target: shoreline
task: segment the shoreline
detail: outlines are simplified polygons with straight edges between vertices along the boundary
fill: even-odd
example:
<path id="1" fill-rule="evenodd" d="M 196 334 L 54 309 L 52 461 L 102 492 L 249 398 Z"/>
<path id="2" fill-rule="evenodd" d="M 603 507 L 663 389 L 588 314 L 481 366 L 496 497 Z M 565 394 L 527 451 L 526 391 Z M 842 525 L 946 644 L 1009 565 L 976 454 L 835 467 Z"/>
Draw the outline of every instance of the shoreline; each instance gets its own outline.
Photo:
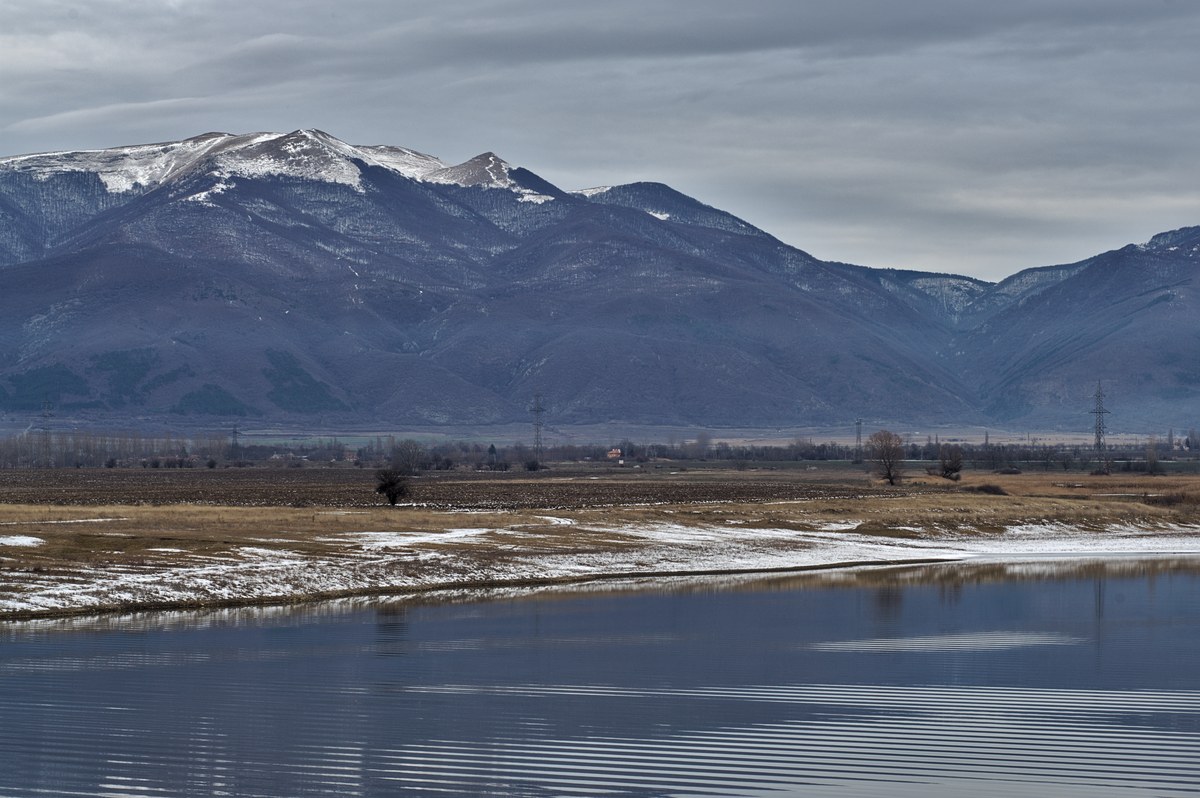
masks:
<path id="1" fill-rule="evenodd" d="M 936 558 L 841 562 L 768 568 L 749 568 L 607 573 L 539 579 L 504 580 L 435 584 L 423 586 L 349 590 L 332 592 L 271 597 L 150 603 L 105 607 L 84 607 L 68 609 L 0 612 L 0 623 L 13 623 L 81 617 L 196 610 L 294 606 L 346 599 L 365 599 L 423 595 L 451 591 L 481 591 L 502 589 L 550 587 L 624 581 L 697 577 L 781 575 L 863 568 L 930 565 L 968 560 L 958 558 Z M 1200 548 L 1194 553 L 1200 557 Z"/>
<path id="2" fill-rule="evenodd" d="M 860 536 L 853 532 L 816 532 L 826 547 L 800 549 L 788 546 L 768 552 L 757 550 L 758 564 L 744 560 L 721 567 L 703 564 L 706 557 L 680 561 L 681 550 L 641 548 L 635 556 L 643 561 L 654 553 L 654 566 L 638 570 L 617 566 L 629 560 L 610 563 L 611 569 L 587 568 L 580 562 L 558 562 L 554 568 L 534 559 L 488 577 L 465 575 L 456 579 L 365 584 L 325 590 L 298 589 L 286 592 L 271 592 L 274 585 L 248 579 L 240 586 L 250 592 L 235 596 L 192 593 L 159 600 L 99 601 L 39 607 L 14 607 L 11 597 L 0 611 L 0 625 L 58 619 L 242 608 L 294 606 L 340 600 L 417 596 L 453 591 L 479 591 L 728 576 L 764 576 L 974 562 L 1008 563 L 1105 559 L 1143 559 L 1200 558 L 1200 526 L 1168 529 L 1115 529 L 1100 533 L 1093 531 L 1064 536 L 1062 527 L 1046 528 L 1041 536 L 1024 529 L 1018 540 L 1010 535 L 973 539 L 929 537 L 900 541 L 882 536 Z M 848 545 L 851 549 L 894 552 L 897 556 L 846 557 Z M 812 542 L 804 536 L 793 533 L 788 536 L 791 542 Z M 173 574 L 165 569 L 148 577 L 159 579 Z M 703 536 L 715 532 L 698 526 L 692 530 Z M 675 562 L 679 567 L 661 567 L 666 562 Z M 307 562 L 313 568 L 321 563 Z"/>

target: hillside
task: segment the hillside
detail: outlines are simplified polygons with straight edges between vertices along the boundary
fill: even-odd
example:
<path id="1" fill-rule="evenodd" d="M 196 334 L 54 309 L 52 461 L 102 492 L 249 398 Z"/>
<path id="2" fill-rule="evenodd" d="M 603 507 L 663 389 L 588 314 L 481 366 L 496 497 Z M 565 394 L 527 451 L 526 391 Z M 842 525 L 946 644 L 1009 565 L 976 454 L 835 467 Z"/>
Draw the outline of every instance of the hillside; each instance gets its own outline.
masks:
<path id="1" fill-rule="evenodd" d="M 55 153 L 0 159 L 0 409 L 16 426 L 47 408 L 81 423 L 145 420 L 203 424 L 245 419 L 284 424 L 478 426 L 525 421 L 536 391 L 556 426 L 615 422 L 657 426 L 769 427 L 845 424 L 860 416 L 874 423 L 1078 425 L 1097 377 L 1110 384 L 1113 407 L 1137 408 L 1137 423 L 1184 424 L 1200 410 L 1196 298 L 1189 279 L 1197 256 L 1195 231 L 1181 231 L 1074 265 L 1022 272 L 997 285 L 951 275 L 881 270 L 821 261 L 718 209 L 653 182 L 567 192 L 489 152 L 456 166 L 401 147 L 354 147 L 317 130 L 286 134 L 208 134 L 184 141 L 81 153 Z"/>

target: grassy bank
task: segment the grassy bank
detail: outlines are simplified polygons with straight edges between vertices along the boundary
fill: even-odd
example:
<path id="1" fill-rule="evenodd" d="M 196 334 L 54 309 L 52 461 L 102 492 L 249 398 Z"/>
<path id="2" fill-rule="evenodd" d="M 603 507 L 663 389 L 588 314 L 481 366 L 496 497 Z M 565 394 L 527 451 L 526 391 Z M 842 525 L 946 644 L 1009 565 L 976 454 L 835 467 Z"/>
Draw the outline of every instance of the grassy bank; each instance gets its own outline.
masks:
<path id="1" fill-rule="evenodd" d="M 858 545 L 848 556 L 871 559 L 868 543 L 886 552 L 940 541 L 1003 540 L 1019 529 L 1069 530 L 1102 539 L 1116 529 L 1175 533 L 1200 521 L 1200 477 L 1009 475 L 968 473 L 960 483 L 926 477 L 888 488 L 849 468 L 806 471 L 618 469 L 597 467 L 526 474 L 486 475 L 453 473 L 414 480 L 410 504 L 394 508 L 379 504 L 371 471 L 354 469 L 74 470 L 0 472 L 0 615 L 50 614 L 75 610 L 261 601 L 465 584 L 582 578 L 610 573 L 738 570 L 812 563 L 822 545 Z"/>

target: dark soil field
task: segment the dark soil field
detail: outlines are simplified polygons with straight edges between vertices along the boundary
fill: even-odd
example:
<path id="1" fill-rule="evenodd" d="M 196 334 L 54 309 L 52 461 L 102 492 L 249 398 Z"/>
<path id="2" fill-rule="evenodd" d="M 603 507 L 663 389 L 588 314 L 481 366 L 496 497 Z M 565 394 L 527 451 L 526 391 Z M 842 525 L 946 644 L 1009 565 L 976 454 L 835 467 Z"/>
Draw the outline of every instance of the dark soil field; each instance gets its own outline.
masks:
<path id="1" fill-rule="evenodd" d="M 411 480 L 407 502 L 433 509 L 580 509 L 652 504 L 745 503 L 838 497 L 851 488 L 859 495 L 895 495 L 896 491 L 870 485 L 864 474 L 814 474 L 810 472 L 778 471 L 695 470 L 679 471 L 592 468 L 547 470 L 537 474 L 458 472 L 424 474 Z M 0 504 L 91 506 L 189 504 L 254 507 L 369 507 L 385 503 L 376 492 L 373 469 L 318 468 L 140 469 L 73 469 L 0 471 Z"/>

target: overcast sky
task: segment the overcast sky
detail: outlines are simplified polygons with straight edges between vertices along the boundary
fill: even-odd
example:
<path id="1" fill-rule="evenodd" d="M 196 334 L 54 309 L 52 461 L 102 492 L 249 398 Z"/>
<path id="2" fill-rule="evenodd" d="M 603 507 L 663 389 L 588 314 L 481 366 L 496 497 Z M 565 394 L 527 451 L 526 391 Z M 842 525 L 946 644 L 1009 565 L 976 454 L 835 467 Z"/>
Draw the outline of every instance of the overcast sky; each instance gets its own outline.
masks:
<path id="1" fill-rule="evenodd" d="M 1200 3 L 1193 0 L 690 0 L 236 0 L 0 0 L 0 155 L 174 140 L 213 130 L 239 133 L 317 127 L 351 143 L 406 145 L 456 163 L 488 149 L 566 189 L 645 180 L 660 181 L 736 215 L 823 259 L 1001 278 L 1026 267 L 1070 262 L 1200 220 Z"/>

